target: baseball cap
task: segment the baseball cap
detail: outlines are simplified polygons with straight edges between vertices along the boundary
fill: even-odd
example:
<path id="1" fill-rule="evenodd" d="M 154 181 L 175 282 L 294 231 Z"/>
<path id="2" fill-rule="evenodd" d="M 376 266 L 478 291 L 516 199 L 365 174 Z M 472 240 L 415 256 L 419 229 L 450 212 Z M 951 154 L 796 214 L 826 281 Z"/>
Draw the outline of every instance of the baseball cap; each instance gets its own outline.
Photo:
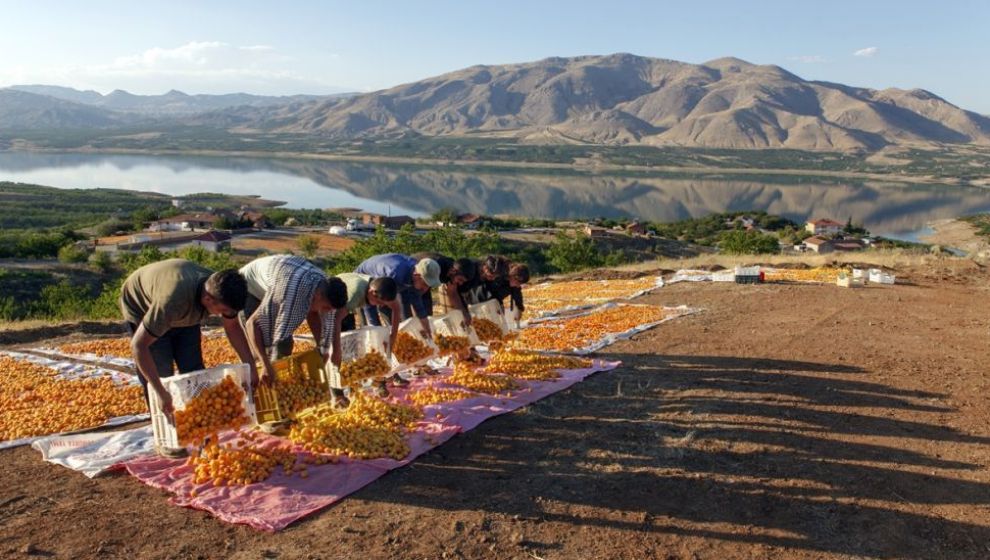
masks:
<path id="1" fill-rule="evenodd" d="M 440 275 L 440 267 L 438 263 L 432 259 L 425 258 L 418 261 L 415 266 L 415 272 L 418 273 L 431 288 L 435 288 L 441 284 Z"/>

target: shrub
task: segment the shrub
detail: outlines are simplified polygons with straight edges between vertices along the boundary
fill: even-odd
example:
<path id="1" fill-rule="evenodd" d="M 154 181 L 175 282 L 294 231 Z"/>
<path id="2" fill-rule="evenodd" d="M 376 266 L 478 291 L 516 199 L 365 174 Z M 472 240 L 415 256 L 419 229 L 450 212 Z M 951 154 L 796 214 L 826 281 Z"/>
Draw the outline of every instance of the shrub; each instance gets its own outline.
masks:
<path id="1" fill-rule="evenodd" d="M 74 244 L 70 244 L 60 247 L 57 254 L 59 262 L 68 263 L 82 263 L 87 262 L 90 253 L 84 248 Z"/>
<path id="2" fill-rule="evenodd" d="M 593 240 L 582 232 L 572 237 L 563 232 L 558 232 L 557 236 L 546 251 L 549 263 L 555 269 L 562 272 L 570 272 L 586 268 L 602 266 L 605 262 L 604 258 Z"/>
<path id="3" fill-rule="evenodd" d="M 773 235 L 764 234 L 753 231 L 745 231 L 737 230 L 724 233 L 720 238 L 719 247 L 720 251 L 727 254 L 770 254 L 779 252 L 779 247 L 778 238 Z"/>

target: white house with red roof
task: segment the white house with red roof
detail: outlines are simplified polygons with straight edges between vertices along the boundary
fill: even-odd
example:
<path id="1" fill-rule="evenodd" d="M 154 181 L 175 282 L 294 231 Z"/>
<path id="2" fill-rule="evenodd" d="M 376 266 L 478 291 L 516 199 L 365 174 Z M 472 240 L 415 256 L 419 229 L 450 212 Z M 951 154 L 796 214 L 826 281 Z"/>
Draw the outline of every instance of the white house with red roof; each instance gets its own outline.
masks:
<path id="1" fill-rule="evenodd" d="M 843 231 L 844 224 L 835 221 L 830 219 L 819 219 L 812 221 L 808 221 L 806 225 L 806 230 L 814 235 L 832 235 L 837 234 Z"/>

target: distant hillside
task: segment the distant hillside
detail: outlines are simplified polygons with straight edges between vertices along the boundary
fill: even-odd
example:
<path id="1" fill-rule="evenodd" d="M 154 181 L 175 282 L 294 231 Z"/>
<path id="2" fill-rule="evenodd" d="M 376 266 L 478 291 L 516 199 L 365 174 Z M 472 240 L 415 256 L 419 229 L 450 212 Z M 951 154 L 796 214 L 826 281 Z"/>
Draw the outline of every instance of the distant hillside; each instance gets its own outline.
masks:
<path id="1" fill-rule="evenodd" d="M 9 129 L 43 129 L 64 128 L 105 129 L 123 125 L 134 119 L 100 108 L 58 99 L 48 96 L 7 89 L 0 89 L 0 128 Z"/>
<path id="2" fill-rule="evenodd" d="M 238 106 L 258 107 L 293 104 L 301 102 L 344 98 L 354 94 L 338 94 L 325 96 L 305 95 L 281 96 L 261 96 L 242 93 L 236 93 L 220 95 L 207 95 L 203 94 L 191 95 L 175 90 L 162 95 L 137 95 L 121 90 L 116 90 L 106 95 L 91 90 L 83 91 L 65 87 L 44 85 L 15 85 L 7 89 L 43 95 L 63 100 L 116 111 L 159 116 L 169 116 L 188 115 Z"/>
<path id="3" fill-rule="evenodd" d="M 990 145 L 990 118 L 960 108 L 924 90 L 875 90 L 805 80 L 775 65 L 756 65 L 734 58 L 717 59 L 701 65 L 622 54 L 568 58 L 551 58 L 531 63 L 472 67 L 382 91 L 340 99 L 322 100 L 272 107 L 226 110 L 199 116 L 197 124 L 297 133 L 315 133 L 341 139 L 416 136 L 444 136 L 473 135 L 506 136 L 534 143 L 587 143 L 734 148 L 791 148 L 809 150 L 871 150 L 895 144 L 968 143 Z"/>

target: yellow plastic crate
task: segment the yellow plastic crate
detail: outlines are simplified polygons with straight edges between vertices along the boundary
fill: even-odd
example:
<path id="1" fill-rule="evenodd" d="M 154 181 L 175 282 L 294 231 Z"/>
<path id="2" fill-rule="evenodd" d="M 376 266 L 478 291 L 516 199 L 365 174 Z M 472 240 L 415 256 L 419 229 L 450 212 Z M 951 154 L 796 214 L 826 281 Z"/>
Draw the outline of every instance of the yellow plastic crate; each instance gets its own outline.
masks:
<path id="1" fill-rule="evenodd" d="M 256 417 L 259 423 L 277 422 L 291 418 L 295 413 L 309 406 L 329 400 L 329 386 L 322 358 L 318 351 L 314 349 L 272 362 L 276 375 L 276 382 L 274 387 L 259 385 L 254 392 Z M 280 398 L 280 387 L 282 394 Z"/>

